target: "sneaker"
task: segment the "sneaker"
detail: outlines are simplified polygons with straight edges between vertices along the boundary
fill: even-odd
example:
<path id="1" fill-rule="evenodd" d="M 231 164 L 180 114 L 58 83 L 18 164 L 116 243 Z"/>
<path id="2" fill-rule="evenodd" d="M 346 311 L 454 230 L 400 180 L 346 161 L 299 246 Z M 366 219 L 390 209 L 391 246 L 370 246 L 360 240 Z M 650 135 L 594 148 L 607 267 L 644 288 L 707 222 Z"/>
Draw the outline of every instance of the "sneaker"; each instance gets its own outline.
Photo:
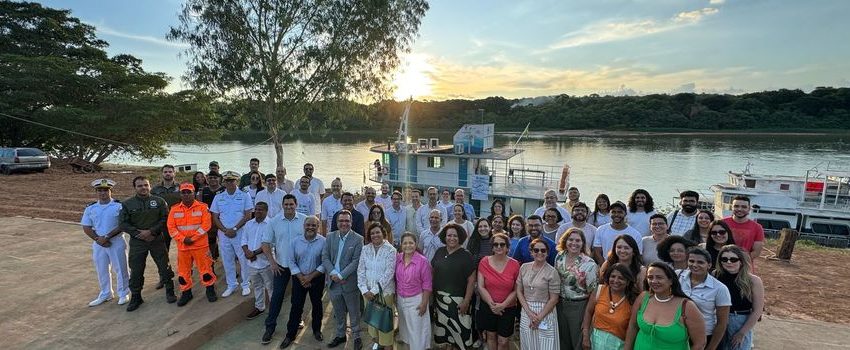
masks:
<path id="1" fill-rule="evenodd" d="M 251 320 L 256 318 L 265 312 L 263 311 L 265 310 L 260 310 L 256 308 L 254 308 L 246 317 L 246 319 Z"/>
<path id="2" fill-rule="evenodd" d="M 129 295 L 125 295 L 125 296 L 119 298 L 118 301 L 118 305 L 122 305 L 126 304 L 130 301 L 130 297 Z"/>
<path id="3" fill-rule="evenodd" d="M 103 297 L 98 297 L 90 302 L 87 306 L 91 307 L 97 306 L 111 300 L 111 297 L 101 298 Z"/>
<path id="4" fill-rule="evenodd" d="M 252 293 L 251 292 L 250 288 L 242 288 L 242 292 L 241 295 L 244 296 L 248 296 Z"/>
<path id="5" fill-rule="evenodd" d="M 235 292 L 236 288 L 234 288 L 228 287 L 221 295 L 221 297 L 226 298 L 233 294 Z"/>

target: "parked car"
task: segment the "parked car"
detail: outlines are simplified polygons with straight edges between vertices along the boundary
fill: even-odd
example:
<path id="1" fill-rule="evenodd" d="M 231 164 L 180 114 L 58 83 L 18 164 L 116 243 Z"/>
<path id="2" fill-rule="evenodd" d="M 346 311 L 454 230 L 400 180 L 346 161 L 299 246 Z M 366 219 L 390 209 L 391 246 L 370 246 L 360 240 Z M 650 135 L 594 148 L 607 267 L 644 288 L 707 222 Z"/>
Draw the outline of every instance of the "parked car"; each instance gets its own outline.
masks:
<path id="1" fill-rule="evenodd" d="M 4 174 L 8 175 L 14 172 L 29 171 L 35 171 L 42 172 L 50 167 L 50 161 L 48 156 L 41 150 L 34 148 L 0 148 L 0 171 Z"/>

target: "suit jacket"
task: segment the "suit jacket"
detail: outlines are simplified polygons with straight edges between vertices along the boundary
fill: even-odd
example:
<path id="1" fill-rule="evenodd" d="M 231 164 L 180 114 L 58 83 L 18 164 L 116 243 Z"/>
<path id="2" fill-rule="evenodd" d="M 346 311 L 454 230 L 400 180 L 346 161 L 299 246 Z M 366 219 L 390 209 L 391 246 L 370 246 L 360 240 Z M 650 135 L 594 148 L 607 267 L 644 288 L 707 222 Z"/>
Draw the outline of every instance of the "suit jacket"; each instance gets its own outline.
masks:
<path id="1" fill-rule="evenodd" d="M 340 269 L 338 272 L 345 283 L 334 283 L 330 277 L 332 273 L 335 269 L 339 246 L 341 241 L 338 229 L 328 234 L 325 246 L 322 253 L 322 265 L 326 271 L 327 283 L 329 290 L 342 290 L 342 292 L 346 292 L 358 291 L 357 273 L 357 269 L 363 245 L 363 237 L 358 234 L 353 230 L 348 233 L 344 242 L 343 252 L 340 258 Z"/>

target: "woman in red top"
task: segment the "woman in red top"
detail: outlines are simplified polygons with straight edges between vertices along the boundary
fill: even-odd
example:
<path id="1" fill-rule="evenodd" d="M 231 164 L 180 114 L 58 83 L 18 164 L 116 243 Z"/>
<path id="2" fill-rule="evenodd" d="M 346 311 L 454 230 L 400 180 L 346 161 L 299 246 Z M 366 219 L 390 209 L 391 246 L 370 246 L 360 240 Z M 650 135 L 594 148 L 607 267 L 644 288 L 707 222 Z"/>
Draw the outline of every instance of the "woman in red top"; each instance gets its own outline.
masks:
<path id="1" fill-rule="evenodd" d="M 513 335 L 515 322 L 518 312 L 516 305 L 516 294 L 515 285 L 521 265 L 515 260 L 507 255 L 511 241 L 506 234 L 499 233 L 492 236 L 493 255 L 482 257 L 478 267 L 478 290 L 481 301 L 477 315 L 478 329 L 485 332 L 486 336 L 487 348 L 494 350 L 507 350 L 509 346 L 509 338 Z"/>

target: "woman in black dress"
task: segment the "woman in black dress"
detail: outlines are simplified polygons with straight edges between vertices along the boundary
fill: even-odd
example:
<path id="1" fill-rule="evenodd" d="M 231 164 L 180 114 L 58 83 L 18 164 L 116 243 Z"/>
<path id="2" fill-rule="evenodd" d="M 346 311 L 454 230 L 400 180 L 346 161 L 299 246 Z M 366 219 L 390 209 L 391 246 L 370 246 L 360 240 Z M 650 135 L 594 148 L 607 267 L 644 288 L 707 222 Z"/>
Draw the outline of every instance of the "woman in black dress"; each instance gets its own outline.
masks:
<path id="1" fill-rule="evenodd" d="M 471 303 L 476 279 L 473 255 L 461 246 L 467 237 L 467 233 L 462 226 L 450 222 L 440 230 L 439 237 L 445 245 L 437 250 L 431 262 L 433 273 L 433 291 L 435 299 L 436 316 L 434 326 L 435 342 L 448 348 L 452 347 L 465 350 L 471 348 L 474 342 L 473 321 L 471 309 Z"/>

